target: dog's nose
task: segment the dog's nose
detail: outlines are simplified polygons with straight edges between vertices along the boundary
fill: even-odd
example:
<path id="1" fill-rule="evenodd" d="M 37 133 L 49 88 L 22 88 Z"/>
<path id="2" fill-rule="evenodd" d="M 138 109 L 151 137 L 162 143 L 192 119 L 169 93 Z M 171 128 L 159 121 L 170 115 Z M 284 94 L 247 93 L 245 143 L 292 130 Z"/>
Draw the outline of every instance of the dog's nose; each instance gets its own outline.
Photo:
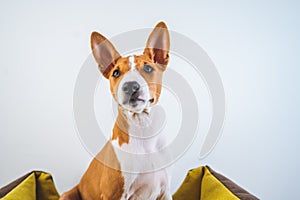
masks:
<path id="1" fill-rule="evenodd" d="M 135 81 L 130 81 L 128 82 L 127 82 L 123 85 L 122 90 L 127 94 L 133 94 L 133 93 L 138 91 L 140 89 L 140 85 Z"/>

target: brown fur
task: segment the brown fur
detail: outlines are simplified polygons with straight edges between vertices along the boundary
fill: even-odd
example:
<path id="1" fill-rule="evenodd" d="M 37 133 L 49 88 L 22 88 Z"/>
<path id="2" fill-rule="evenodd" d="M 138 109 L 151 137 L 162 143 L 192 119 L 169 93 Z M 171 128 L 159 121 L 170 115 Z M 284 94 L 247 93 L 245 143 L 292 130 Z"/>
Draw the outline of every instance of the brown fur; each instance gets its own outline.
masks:
<path id="1" fill-rule="evenodd" d="M 120 146 L 121 146 L 125 143 L 129 144 L 129 137 L 128 132 L 129 128 L 128 124 L 126 120 L 126 117 L 123 112 L 122 112 L 119 107 L 119 112 L 118 116 L 116 120 L 116 122 L 113 129 L 112 140 L 118 140 L 119 147 Z"/>
<path id="2" fill-rule="evenodd" d="M 130 70 L 130 66 L 129 64 L 128 57 L 122 57 L 117 60 L 115 65 L 114 66 L 108 74 L 108 78 L 110 82 L 110 89 L 113 96 L 116 101 L 117 99 L 117 89 L 119 85 L 119 83 L 122 78 L 126 72 Z M 119 69 L 121 73 L 119 77 L 118 78 L 114 78 L 112 75 L 113 71 Z"/>
<path id="3" fill-rule="evenodd" d="M 109 141 L 104 147 L 98 155 L 94 158 L 86 172 L 77 186 L 70 191 L 62 195 L 60 199 L 65 200 L 98 199 L 105 200 L 120 199 L 123 193 L 123 188 L 124 182 L 122 174 L 120 170 L 120 165 L 117 159 L 113 149 L 112 145 Z M 109 166 L 107 165 L 109 162 Z"/>
<path id="4" fill-rule="evenodd" d="M 162 84 L 162 75 L 165 69 L 165 66 L 162 65 L 157 63 L 154 63 L 147 55 L 143 54 L 139 56 L 135 56 L 136 64 L 137 64 L 136 67 L 139 72 L 143 77 L 146 81 L 149 87 L 151 98 L 154 98 L 154 103 L 152 104 L 156 104 L 157 103 L 161 92 Z M 143 67 L 146 63 L 154 68 L 154 71 L 150 74 L 144 72 Z"/>

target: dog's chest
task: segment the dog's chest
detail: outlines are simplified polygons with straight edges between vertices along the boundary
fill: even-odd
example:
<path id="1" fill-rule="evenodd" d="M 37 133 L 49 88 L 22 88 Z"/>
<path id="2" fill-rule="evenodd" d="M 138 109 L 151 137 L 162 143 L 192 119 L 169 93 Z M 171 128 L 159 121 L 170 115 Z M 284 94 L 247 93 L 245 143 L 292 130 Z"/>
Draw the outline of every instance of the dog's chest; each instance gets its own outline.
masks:
<path id="1" fill-rule="evenodd" d="M 124 192 L 121 200 L 126 200 L 130 198 L 135 199 L 156 199 L 162 192 L 167 186 L 168 182 L 168 173 L 167 169 L 158 170 L 157 161 L 159 159 L 163 159 L 163 155 L 159 154 L 152 156 L 152 153 L 159 150 L 157 146 L 159 138 L 154 137 L 148 140 L 144 140 L 133 138 L 131 138 L 128 144 L 123 144 L 121 147 L 117 146 L 118 140 L 112 141 L 118 161 L 119 161 L 122 173 L 124 180 Z"/>

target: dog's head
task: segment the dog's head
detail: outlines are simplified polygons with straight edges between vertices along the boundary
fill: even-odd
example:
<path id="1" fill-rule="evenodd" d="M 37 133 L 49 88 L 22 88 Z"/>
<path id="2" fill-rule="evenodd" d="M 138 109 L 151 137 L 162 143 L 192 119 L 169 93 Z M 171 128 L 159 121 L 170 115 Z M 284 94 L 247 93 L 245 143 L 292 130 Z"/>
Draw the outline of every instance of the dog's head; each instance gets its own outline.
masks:
<path id="1" fill-rule="evenodd" d="M 155 26 L 148 39 L 143 54 L 139 55 L 133 55 L 125 57 L 122 57 L 110 42 L 104 36 L 94 31 L 91 36 L 91 45 L 95 59 L 103 76 L 110 81 L 110 89 L 115 100 L 122 109 L 130 111 L 134 113 L 140 113 L 146 110 L 153 105 L 157 103 L 161 92 L 162 85 L 162 75 L 165 70 L 169 60 L 169 52 L 170 44 L 169 33 L 166 25 L 162 21 Z"/>

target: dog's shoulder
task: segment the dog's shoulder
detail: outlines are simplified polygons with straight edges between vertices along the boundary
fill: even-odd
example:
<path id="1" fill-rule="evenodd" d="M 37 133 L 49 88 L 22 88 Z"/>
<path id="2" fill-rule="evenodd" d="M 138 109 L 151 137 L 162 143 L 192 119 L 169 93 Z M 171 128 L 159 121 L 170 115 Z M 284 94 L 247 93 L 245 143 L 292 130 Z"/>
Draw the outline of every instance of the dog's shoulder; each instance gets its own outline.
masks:
<path id="1" fill-rule="evenodd" d="M 88 169 L 82 178 L 80 182 L 79 187 L 80 194 L 85 198 L 82 199 L 90 199 L 97 196 L 106 199 L 120 199 L 124 191 L 124 179 L 121 171 L 120 170 L 120 164 L 115 153 L 113 146 L 109 140 L 103 148 L 95 157 L 92 161 Z"/>

